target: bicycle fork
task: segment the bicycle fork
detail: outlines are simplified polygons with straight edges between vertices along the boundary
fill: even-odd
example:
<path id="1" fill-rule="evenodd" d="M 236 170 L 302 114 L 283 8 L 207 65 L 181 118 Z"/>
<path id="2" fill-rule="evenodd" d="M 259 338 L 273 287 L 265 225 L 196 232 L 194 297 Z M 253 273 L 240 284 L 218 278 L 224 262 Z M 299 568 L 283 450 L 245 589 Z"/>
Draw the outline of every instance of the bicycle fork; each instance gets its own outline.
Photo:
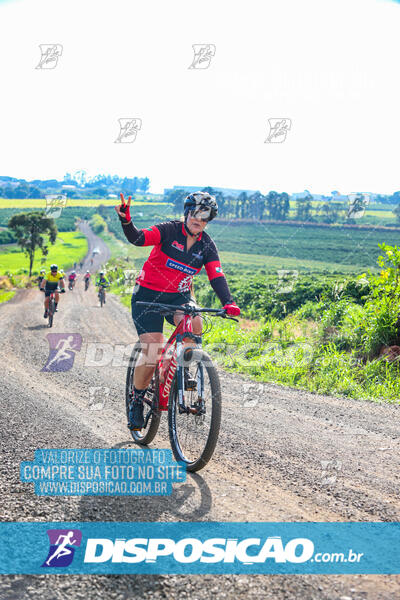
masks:
<path id="1" fill-rule="evenodd" d="M 199 362 L 196 377 L 197 400 L 189 406 L 186 406 L 184 397 L 185 385 L 185 376 L 184 372 L 185 364 L 184 354 L 191 350 L 185 347 L 182 340 L 183 336 L 178 334 L 177 339 L 177 374 L 178 396 L 178 407 L 179 413 L 188 413 L 199 415 L 205 413 L 204 396 L 204 377 L 203 366 Z M 187 333 L 184 337 L 188 337 Z"/>

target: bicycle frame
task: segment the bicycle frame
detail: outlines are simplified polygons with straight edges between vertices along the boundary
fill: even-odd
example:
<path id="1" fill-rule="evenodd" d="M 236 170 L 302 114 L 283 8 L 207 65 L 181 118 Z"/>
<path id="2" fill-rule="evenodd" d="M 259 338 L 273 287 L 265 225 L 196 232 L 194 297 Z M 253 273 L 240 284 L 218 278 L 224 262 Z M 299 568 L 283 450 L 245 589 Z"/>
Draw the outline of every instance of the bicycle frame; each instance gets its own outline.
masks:
<path id="1" fill-rule="evenodd" d="M 168 401 L 172 383 L 175 373 L 178 368 L 178 397 L 179 403 L 182 407 L 184 400 L 183 394 L 184 384 L 184 377 L 182 360 L 185 348 L 183 342 L 184 338 L 190 337 L 194 339 L 191 315 L 184 315 L 182 319 L 168 340 L 163 349 L 158 363 L 159 375 L 159 407 L 160 411 L 168 411 Z"/>
<path id="2" fill-rule="evenodd" d="M 226 317 L 225 309 L 219 309 L 201 308 L 192 313 L 184 313 L 180 322 L 164 346 L 157 364 L 159 374 L 158 391 L 158 409 L 161 411 L 168 411 L 168 402 L 172 384 L 176 370 L 178 373 L 178 399 L 180 412 L 189 412 L 184 403 L 184 353 L 186 349 L 183 343 L 185 338 L 192 338 L 195 342 L 195 337 L 192 326 L 192 318 L 193 314 L 206 313 L 213 313 L 219 316 L 237 321 L 234 317 Z M 175 306 L 138 301 L 138 304 L 157 307 L 164 311 L 164 313 L 166 308 L 169 314 L 179 310 L 180 306 Z M 198 396 L 200 400 L 204 397 L 204 378 L 201 369 L 198 374 L 197 387 Z"/>

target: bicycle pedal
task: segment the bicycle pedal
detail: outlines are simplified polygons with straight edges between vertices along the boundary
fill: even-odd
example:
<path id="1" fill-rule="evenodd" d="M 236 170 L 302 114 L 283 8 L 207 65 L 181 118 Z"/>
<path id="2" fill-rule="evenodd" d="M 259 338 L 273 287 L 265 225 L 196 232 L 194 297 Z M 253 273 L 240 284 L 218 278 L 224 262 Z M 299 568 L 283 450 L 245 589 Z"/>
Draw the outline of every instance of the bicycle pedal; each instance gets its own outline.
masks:
<path id="1" fill-rule="evenodd" d="M 206 413 L 205 408 L 205 407 L 197 402 L 192 404 L 191 403 L 190 409 L 189 409 L 191 413 L 196 415 L 198 416 Z"/>
<path id="2" fill-rule="evenodd" d="M 188 378 L 185 382 L 185 390 L 188 391 L 195 391 L 197 388 L 197 381 L 194 379 Z"/>

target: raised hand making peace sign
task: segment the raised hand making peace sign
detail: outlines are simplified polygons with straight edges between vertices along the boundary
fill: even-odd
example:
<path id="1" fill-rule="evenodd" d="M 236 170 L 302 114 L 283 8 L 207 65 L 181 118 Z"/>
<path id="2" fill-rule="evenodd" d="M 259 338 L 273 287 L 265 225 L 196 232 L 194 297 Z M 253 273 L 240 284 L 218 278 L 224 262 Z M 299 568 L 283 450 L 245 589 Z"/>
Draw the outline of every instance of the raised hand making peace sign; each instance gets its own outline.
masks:
<path id="1" fill-rule="evenodd" d="M 131 202 L 131 196 L 128 197 L 128 200 L 126 204 L 125 201 L 123 193 L 120 193 L 121 203 L 121 204 L 115 207 L 115 209 L 122 223 L 126 224 L 130 222 L 131 220 L 130 210 Z"/>

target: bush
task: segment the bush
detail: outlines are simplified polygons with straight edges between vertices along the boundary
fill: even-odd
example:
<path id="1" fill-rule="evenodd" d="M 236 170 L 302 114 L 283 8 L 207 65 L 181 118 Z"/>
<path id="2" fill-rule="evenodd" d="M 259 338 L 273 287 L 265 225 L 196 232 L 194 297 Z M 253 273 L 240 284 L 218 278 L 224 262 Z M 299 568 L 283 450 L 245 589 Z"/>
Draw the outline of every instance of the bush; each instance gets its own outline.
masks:
<path id="1" fill-rule="evenodd" d="M 15 243 L 16 239 L 12 232 L 8 230 L 1 230 L 0 233 L 0 244 L 6 244 Z"/>
<path id="2" fill-rule="evenodd" d="M 94 214 L 90 221 L 90 225 L 95 234 L 99 234 L 105 231 L 107 231 L 107 225 L 104 219 L 98 214 Z"/>

